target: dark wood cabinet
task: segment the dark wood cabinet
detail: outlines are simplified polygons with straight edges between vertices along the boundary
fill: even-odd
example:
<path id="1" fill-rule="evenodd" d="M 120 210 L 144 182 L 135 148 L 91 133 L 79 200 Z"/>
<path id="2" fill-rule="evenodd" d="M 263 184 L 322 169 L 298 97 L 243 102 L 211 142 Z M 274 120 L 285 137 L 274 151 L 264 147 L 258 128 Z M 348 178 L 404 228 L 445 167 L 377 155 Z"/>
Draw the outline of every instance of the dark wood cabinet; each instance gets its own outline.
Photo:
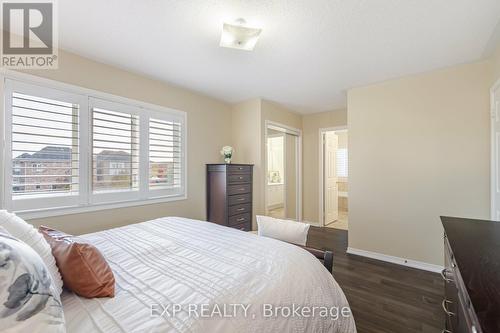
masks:
<path id="1" fill-rule="evenodd" d="M 252 200 L 253 165 L 243 164 L 207 164 L 207 220 L 214 223 L 246 231 L 250 231 L 252 227 L 252 211 L 253 207 Z"/>
<path id="2" fill-rule="evenodd" d="M 500 223 L 496 222 L 447 217 L 441 217 L 445 233 L 444 237 L 445 267 L 441 274 L 445 282 L 445 297 L 442 302 L 442 307 L 446 315 L 446 326 L 443 332 L 450 333 L 496 333 L 500 331 Z"/>

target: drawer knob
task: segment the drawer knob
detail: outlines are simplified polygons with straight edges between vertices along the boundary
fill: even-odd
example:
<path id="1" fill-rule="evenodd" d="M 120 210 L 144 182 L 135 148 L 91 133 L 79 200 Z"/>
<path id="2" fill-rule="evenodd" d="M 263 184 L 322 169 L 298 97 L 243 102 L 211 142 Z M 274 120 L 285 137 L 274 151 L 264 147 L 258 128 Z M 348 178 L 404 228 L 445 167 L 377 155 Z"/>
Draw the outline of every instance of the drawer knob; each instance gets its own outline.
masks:
<path id="1" fill-rule="evenodd" d="M 445 299 L 442 302 L 442 308 L 446 315 L 449 316 L 455 316 L 455 313 L 452 312 L 448 310 L 447 305 L 447 304 L 451 304 L 452 302 Z"/>
<path id="2" fill-rule="evenodd" d="M 238 198 L 237 201 L 244 201 L 244 198 Z"/>
<path id="3" fill-rule="evenodd" d="M 445 267 L 440 273 L 442 278 L 443 278 L 444 281 L 448 283 L 453 281 L 453 280 L 447 277 L 447 270 Z"/>
<path id="4" fill-rule="evenodd" d="M 237 211 L 243 211 L 246 209 L 244 208 L 238 208 Z"/>
<path id="5" fill-rule="evenodd" d="M 242 191 L 246 189 L 245 188 L 241 188 L 238 190 Z"/>
<path id="6" fill-rule="evenodd" d="M 246 219 L 244 218 L 238 218 L 237 220 L 238 222 L 243 221 Z"/>

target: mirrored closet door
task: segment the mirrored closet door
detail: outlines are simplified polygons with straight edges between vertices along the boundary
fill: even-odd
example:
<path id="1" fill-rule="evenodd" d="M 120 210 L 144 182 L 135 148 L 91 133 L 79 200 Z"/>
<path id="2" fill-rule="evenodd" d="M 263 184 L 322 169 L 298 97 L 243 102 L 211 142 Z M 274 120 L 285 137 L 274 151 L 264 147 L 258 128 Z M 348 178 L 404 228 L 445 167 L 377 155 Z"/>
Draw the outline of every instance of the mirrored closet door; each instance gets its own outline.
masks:
<path id="1" fill-rule="evenodd" d="M 301 134 L 299 130 L 268 122 L 266 125 L 266 174 L 267 174 L 265 186 L 266 190 L 266 215 L 277 218 L 286 219 L 300 220 L 301 207 L 300 184 L 300 136 Z"/>

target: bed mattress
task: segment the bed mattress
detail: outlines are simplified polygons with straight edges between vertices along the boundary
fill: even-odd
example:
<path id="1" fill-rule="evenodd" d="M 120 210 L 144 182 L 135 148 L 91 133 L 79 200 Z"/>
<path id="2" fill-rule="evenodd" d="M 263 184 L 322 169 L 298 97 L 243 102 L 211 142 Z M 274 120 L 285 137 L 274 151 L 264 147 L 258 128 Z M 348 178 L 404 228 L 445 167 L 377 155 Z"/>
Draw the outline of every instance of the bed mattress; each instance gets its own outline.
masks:
<path id="1" fill-rule="evenodd" d="M 68 332 L 107 332 L 231 332 L 328 332 L 349 333 L 356 332 L 353 318 L 348 311 L 348 304 L 340 287 L 319 261 L 308 252 L 294 245 L 206 222 L 176 217 L 167 217 L 81 236 L 97 247 L 108 261 L 115 275 L 116 289 L 114 298 L 85 299 L 67 291 L 63 292 L 62 299 Z"/>

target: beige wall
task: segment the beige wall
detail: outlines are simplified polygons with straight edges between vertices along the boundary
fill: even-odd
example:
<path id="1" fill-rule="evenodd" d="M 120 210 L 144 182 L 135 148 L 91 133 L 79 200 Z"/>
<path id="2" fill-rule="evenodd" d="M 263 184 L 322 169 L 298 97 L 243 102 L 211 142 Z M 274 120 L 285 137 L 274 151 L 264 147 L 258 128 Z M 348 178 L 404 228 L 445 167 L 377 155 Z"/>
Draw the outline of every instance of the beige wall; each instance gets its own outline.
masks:
<path id="1" fill-rule="evenodd" d="M 261 100 L 257 98 L 233 105 L 232 110 L 232 144 L 234 149 L 233 160 L 234 163 L 254 164 L 253 195 L 254 199 L 253 212 L 253 229 L 256 230 L 256 226 L 255 215 L 263 211 L 264 207 L 259 200 L 255 200 L 261 193 L 263 186 L 260 181 L 264 174 L 261 150 L 261 144 L 260 140 L 263 140 L 260 135 L 261 131 Z"/>
<path id="2" fill-rule="evenodd" d="M 493 84 L 498 80 L 500 79 L 500 47 L 498 47 L 495 52 L 492 56 L 491 58 L 492 66 L 492 84 Z"/>
<path id="3" fill-rule="evenodd" d="M 260 148 L 260 138 L 259 134 L 261 129 L 260 112 L 261 103 L 260 99 L 253 99 L 239 103 L 232 106 L 232 123 L 231 127 L 232 141 L 232 145 L 234 149 L 233 160 L 234 163 L 243 163 L 248 164 L 259 163 L 261 155 Z"/>
<path id="4" fill-rule="evenodd" d="M 205 163 L 221 162 L 219 151 L 222 146 L 231 143 L 231 107 L 227 104 L 191 91 L 165 84 L 161 82 L 128 72 L 69 53 L 61 51 L 59 55 L 59 69 L 31 71 L 31 74 L 79 86 L 109 93 L 180 110 L 187 112 L 188 130 L 188 199 L 174 202 L 134 207 L 33 220 L 31 222 L 35 225 L 45 224 L 75 234 L 85 233 L 169 215 L 176 215 L 205 220 L 206 210 L 205 177 Z"/>
<path id="5" fill-rule="evenodd" d="M 282 106 L 267 100 L 262 100 L 261 106 L 262 110 L 262 117 L 263 127 L 266 120 L 275 122 L 294 128 L 298 129 L 302 129 L 302 116 L 295 112 Z"/>
<path id="6" fill-rule="evenodd" d="M 491 83 L 491 62 L 480 62 L 413 76 L 350 90 L 348 94 L 349 149 L 349 246 L 353 248 L 421 261 L 433 264 L 443 264 L 443 230 L 438 216 L 445 215 L 480 218 L 489 218 L 489 91 Z"/>
<path id="7" fill-rule="evenodd" d="M 319 132 L 320 128 L 347 126 L 347 109 L 338 110 L 306 115 L 303 116 L 303 214 L 304 220 L 314 223 L 319 223 Z"/>

